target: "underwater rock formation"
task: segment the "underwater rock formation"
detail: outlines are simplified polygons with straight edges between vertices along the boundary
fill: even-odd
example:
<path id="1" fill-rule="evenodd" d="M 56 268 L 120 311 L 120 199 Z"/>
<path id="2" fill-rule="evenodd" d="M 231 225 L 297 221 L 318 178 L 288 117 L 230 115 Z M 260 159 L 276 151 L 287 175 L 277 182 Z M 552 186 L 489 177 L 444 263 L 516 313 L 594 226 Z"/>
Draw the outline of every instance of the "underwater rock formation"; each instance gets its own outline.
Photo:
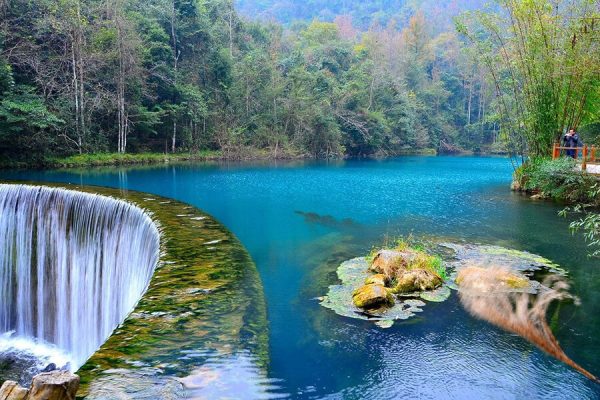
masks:
<path id="1" fill-rule="evenodd" d="M 504 268 L 503 269 L 474 266 L 460 269 L 455 280 L 456 284 L 460 286 L 464 283 L 473 286 L 478 282 L 482 283 L 480 289 L 483 291 L 498 292 L 516 289 L 523 289 L 528 288 L 532 285 L 529 279 L 520 273 L 511 271 Z"/>

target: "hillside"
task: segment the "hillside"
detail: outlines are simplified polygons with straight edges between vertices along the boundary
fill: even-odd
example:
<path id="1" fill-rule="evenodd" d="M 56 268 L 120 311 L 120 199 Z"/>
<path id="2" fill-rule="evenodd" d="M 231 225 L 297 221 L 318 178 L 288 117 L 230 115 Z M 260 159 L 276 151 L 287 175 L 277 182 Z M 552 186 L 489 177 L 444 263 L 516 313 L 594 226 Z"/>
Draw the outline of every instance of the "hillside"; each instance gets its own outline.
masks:
<path id="1" fill-rule="evenodd" d="M 418 11 L 423 12 L 436 31 L 448 30 L 451 26 L 453 17 L 464 11 L 483 7 L 489 1 L 483 0 L 378 0 L 368 1 L 334 0 L 236 0 L 236 6 L 240 13 L 248 17 L 266 20 L 273 20 L 285 24 L 289 24 L 297 20 L 308 21 L 315 19 L 326 21 L 334 21 L 337 16 L 350 16 L 356 29 L 366 30 L 373 25 L 386 26 L 390 20 L 394 20 L 401 27 L 405 26 L 410 18 Z"/>

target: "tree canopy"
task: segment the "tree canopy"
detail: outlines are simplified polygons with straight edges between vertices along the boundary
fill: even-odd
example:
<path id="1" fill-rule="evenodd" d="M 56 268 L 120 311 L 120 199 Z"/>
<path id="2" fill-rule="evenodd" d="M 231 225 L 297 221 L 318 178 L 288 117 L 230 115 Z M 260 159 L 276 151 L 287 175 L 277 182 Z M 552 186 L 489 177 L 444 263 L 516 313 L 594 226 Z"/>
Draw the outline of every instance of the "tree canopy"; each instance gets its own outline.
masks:
<path id="1" fill-rule="evenodd" d="M 427 148 L 445 152 L 498 149 L 498 118 L 491 108 L 495 95 L 484 70 L 478 67 L 464 40 L 451 27 L 445 30 L 434 24 L 431 4 L 421 7 L 403 5 L 406 14 L 402 25 L 391 17 L 385 24 L 371 23 L 365 28 L 355 22 L 351 15 L 339 15 L 329 21 L 304 21 L 287 26 L 240 17 L 231 0 L 16 0 L 0 3 L 0 157 L 11 159 L 40 160 L 51 155 L 63 156 L 77 153 L 220 150 L 225 157 L 242 157 L 250 148 L 277 157 L 290 155 L 319 157 L 388 155 Z M 391 10 L 394 2 L 381 2 L 381 9 Z M 451 8 L 452 2 L 440 4 Z"/>

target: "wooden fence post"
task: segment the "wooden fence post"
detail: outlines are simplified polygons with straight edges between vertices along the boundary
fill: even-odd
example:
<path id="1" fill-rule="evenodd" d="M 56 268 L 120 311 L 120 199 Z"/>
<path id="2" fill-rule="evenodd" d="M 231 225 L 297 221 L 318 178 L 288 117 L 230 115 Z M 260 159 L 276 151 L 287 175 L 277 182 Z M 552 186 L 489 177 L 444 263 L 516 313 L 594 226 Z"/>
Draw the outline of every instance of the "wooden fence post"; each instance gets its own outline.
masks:
<path id="1" fill-rule="evenodd" d="M 591 161 L 594 162 L 595 162 L 596 157 L 595 155 L 596 149 L 595 145 L 592 145 L 591 150 Z"/>
<path id="2" fill-rule="evenodd" d="M 558 143 L 554 142 L 552 152 L 552 159 L 554 160 L 559 157 L 559 152 L 560 152 L 559 148 Z"/>
<path id="3" fill-rule="evenodd" d="M 588 149 L 587 145 L 584 145 L 582 153 L 582 169 L 584 172 L 587 168 L 587 159 Z"/>

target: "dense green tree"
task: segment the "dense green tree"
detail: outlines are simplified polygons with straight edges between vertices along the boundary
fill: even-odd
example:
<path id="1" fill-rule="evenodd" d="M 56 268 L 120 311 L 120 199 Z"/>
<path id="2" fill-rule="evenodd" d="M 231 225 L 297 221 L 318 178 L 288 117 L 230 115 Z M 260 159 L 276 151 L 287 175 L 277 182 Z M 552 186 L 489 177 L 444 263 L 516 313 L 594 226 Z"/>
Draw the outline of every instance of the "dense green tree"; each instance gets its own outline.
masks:
<path id="1" fill-rule="evenodd" d="M 453 33 L 441 32 L 435 21 L 441 17 L 430 3 L 407 2 L 396 20 L 387 11 L 394 3 L 386 0 L 368 13 L 369 29 L 362 32 L 349 15 L 341 15 L 338 3 L 331 3 L 332 21 L 299 22 L 290 27 L 240 18 L 230 0 L 63 0 L 14 0 L 2 3 L 0 25 L 0 157 L 28 160 L 86 152 L 116 152 L 220 150 L 225 157 L 243 157 L 258 151 L 273 157 L 292 156 L 328 157 L 390 155 L 404 151 L 431 148 L 443 151 L 486 148 L 497 138 L 484 108 L 494 101 L 490 88 L 483 85 L 484 75 L 463 51 L 464 45 Z M 305 10 L 318 5 L 314 1 Z"/>

